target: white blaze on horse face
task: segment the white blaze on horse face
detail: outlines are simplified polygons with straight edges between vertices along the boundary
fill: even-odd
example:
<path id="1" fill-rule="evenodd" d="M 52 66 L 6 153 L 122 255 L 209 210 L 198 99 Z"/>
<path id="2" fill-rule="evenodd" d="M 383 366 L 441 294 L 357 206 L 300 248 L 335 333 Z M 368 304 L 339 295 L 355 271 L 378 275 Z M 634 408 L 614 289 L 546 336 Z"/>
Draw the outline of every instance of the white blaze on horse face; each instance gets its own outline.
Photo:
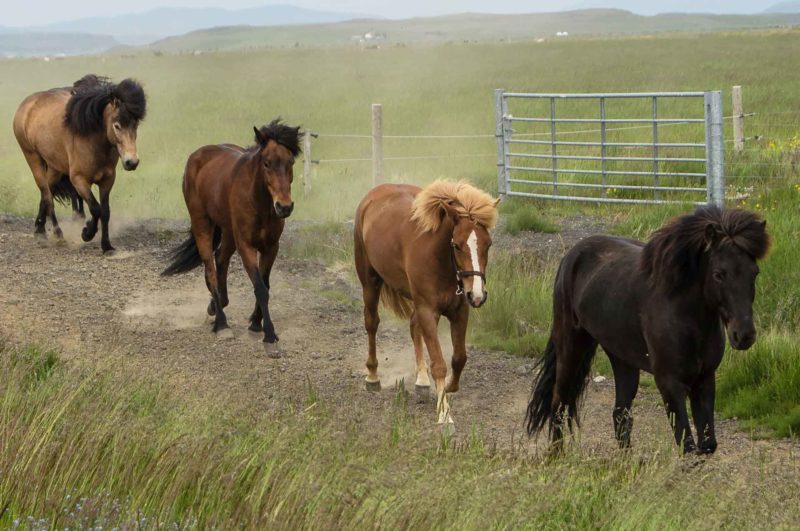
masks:
<path id="1" fill-rule="evenodd" d="M 472 231 L 467 240 L 467 244 L 470 252 L 472 263 L 472 270 L 476 272 L 480 272 L 477 238 L 475 231 Z M 478 301 L 482 300 L 484 296 L 483 289 L 483 279 L 479 276 L 475 275 L 473 278 L 472 292 L 473 300 Z"/>

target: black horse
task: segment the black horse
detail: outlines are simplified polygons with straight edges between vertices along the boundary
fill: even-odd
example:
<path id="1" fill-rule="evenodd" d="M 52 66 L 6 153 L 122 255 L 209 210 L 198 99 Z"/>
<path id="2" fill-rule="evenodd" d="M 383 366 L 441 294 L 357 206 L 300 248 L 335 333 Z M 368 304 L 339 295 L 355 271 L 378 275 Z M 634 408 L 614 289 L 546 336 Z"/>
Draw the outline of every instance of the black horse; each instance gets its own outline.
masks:
<path id="1" fill-rule="evenodd" d="M 652 373 L 674 427 L 675 440 L 684 452 L 714 453 L 717 445 L 714 430 L 715 373 L 725 348 L 724 326 L 733 349 L 748 350 L 757 338 L 752 313 L 758 260 L 766 255 L 770 243 L 765 220 L 748 211 L 705 206 L 673 220 L 654 233 L 648 243 L 610 236 L 593 236 L 578 243 L 562 259 L 555 279 L 552 330 L 527 409 L 526 419 L 528 435 L 540 432 L 547 423 L 555 452 L 562 449 L 564 421 L 572 430 L 572 421 L 578 422 L 578 402 L 584 390 L 598 343 L 610 358 L 615 378 L 616 398 L 613 419 L 617 439 L 621 448 L 629 447 L 632 424 L 631 405 L 638 389 L 640 370 Z M 700 448 L 694 442 L 686 407 L 688 393 Z"/>

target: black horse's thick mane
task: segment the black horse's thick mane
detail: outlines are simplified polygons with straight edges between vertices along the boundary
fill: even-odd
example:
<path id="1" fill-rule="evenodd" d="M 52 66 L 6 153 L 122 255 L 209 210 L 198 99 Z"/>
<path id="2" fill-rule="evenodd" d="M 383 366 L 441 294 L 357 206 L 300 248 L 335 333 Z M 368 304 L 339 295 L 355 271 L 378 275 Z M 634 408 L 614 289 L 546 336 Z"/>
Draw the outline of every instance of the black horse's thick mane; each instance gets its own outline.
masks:
<path id="1" fill-rule="evenodd" d="M 640 259 L 640 268 L 649 278 L 652 285 L 674 290 L 690 285 L 695 281 L 700 269 L 702 254 L 711 246 L 736 246 L 755 260 L 763 258 L 769 250 L 770 242 L 763 219 L 755 213 L 739 209 L 724 209 L 714 206 L 700 206 L 694 213 L 677 217 L 655 232 L 643 249 Z M 713 234 L 712 243 L 709 242 L 709 234 Z"/>
<path id="2" fill-rule="evenodd" d="M 125 79 L 117 84 L 111 82 L 108 78 L 92 74 L 88 74 L 74 83 L 72 89 L 72 95 L 67 104 L 64 119 L 66 126 L 76 134 L 84 136 L 104 131 L 104 110 L 109 103 L 113 102 L 117 105 L 119 122 L 122 127 L 127 127 L 138 124 L 146 115 L 146 100 L 143 88 L 139 83 L 131 79 Z"/>
<path id="3" fill-rule="evenodd" d="M 257 133 L 255 137 L 256 146 L 264 147 L 269 140 L 272 140 L 288 149 L 294 157 L 298 156 L 301 152 L 300 141 L 303 133 L 300 126 L 294 127 L 289 126 L 282 121 L 281 118 L 277 118 L 268 124 L 257 129 Z"/>

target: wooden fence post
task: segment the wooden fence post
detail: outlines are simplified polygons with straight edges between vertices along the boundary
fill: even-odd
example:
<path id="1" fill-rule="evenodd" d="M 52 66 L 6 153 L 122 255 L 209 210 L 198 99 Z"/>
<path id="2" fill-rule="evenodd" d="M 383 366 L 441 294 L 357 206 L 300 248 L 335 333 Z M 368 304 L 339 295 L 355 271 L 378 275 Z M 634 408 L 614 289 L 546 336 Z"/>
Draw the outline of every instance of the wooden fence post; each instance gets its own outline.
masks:
<path id="1" fill-rule="evenodd" d="M 310 194 L 312 185 L 311 180 L 311 163 L 312 165 L 311 138 L 312 134 L 310 131 L 306 131 L 304 135 L 303 144 L 303 152 L 304 158 L 303 163 L 304 195 L 306 196 Z"/>
<path id="2" fill-rule="evenodd" d="M 733 112 L 733 124 L 734 150 L 737 152 L 741 152 L 744 148 L 744 134 L 743 130 L 744 122 L 744 115 L 742 103 L 742 90 L 741 86 L 732 86 Z"/>
<path id="3" fill-rule="evenodd" d="M 372 104 L 372 159 L 373 181 L 373 187 L 384 182 L 383 168 L 382 129 L 382 104 Z"/>

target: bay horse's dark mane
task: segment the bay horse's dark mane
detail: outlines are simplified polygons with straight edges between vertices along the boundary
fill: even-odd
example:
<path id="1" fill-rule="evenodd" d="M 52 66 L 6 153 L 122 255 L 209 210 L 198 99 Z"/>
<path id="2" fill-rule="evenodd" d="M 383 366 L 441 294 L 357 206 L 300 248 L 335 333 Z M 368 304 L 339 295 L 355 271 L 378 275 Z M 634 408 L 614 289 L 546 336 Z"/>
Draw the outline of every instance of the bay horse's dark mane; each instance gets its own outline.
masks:
<path id="1" fill-rule="evenodd" d="M 276 119 L 258 129 L 258 132 L 264 140 L 272 140 L 288 149 L 295 158 L 301 153 L 300 142 L 302 135 L 300 126 L 292 127 L 285 124 L 280 117 Z M 256 135 L 255 143 L 250 149 L 260 146 L 264 147 Z"/>
<path id="2" fill-rule="evenodd" d="M 110 102 L 115 101 L 119 110 L 118 118 L 121 126 L 126 127 L 137 124 L 144 119 L 146 112 L 146 101 L 143 88 L 139 83 L 131 79 L 125 79 L 117 84 L 111 82 L 108 78 L 92 74 L 88 74 L 74 83 L 72 89 L 72 94 L 67 104 L 64 119 L 65 125 L 73 132 L 79 135 L 84 136 L 104 131 L 104 109 Z"/>
<path id="3" fill-rule="evenodd" d="M 640 259 L 640 269 L 648 276 L 652 286 L 665 288 L 669 291 L 678 290 L 694 283 L 700 271 L 702 255 L 709 246 L 707 234 L 709 226 L 715 230 L 714 246 L 734 245 L 755 260 L 763 258 L 769 250 L 770 241 L 765 229 L 765 224 L 761 217 L 754 213 L 738 209 L 724 209 L 714 206 L 700 206 L 694 213 L 677 217 L 653 234 L 643 249 Z"/>

